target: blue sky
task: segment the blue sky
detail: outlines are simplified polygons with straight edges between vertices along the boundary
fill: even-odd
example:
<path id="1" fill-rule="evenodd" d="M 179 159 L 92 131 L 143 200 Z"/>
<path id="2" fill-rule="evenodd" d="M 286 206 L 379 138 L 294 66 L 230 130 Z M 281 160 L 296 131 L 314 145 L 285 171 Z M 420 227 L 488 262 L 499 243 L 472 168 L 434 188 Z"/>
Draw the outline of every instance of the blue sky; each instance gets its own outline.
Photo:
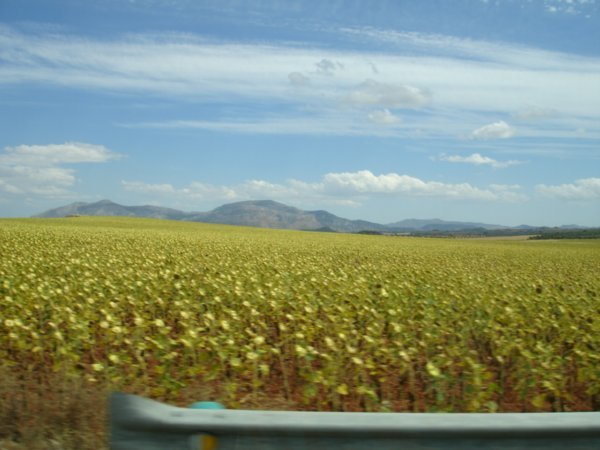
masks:
<path id="1" fill-rule="evenodd" d="M 409 218 L 436 218 L 505 224 L 600 226 L 600 2 L 593 0 L 406 1 L 344 0 L 327 1 L 225 0 L 1 0 L 0 5 L 0 217 L 26 216 L 75 201 L 94 201 L 106 198 L 125 204 L 152 204 L 200 212 L 229 202 L 269 198 L 307 210 L 326 209 L 338 215 L 386 223 Z"/>

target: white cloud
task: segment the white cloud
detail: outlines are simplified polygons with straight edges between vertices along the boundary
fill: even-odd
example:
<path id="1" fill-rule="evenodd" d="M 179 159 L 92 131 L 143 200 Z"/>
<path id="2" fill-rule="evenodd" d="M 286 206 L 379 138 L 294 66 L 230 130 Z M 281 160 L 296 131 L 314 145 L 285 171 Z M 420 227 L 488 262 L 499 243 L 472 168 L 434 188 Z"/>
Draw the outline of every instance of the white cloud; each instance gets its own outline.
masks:
<path id="1" fill-rule="evenodd" d="M 570 70 L 582 70 L 587 73 L 599 64 L 597 58 L 586 58 L 580 59 L 576 55 L 547 51 L 522 45 L 493 41 L 484 41 L 439 34 L 399 31 L 366 27 L 367 28 L 343 28 L 339 30 L 355 38 L 392 45 L 398 49 L 407 52 L 415 52 L 425 53 L 428 61 L 433 61 L 428 58 L 441 58 L 450 64 L 458 58 L 464 62 L 473 61 L 477 63 L 474 68 L 481 62 L 490 63 L 500 66 L 507 66 L 518 67 L 522 69 L 552 70 L 559 69 L 569 70 L 568 62 L 578 60 L 584 65 L 578 68 L 571 67 Z M 440 76 L 447 76 L 445 69 Z M 467 77 L 468 82 L 474 77 Z"/>
<path id="2" fill-rule="evenodd" d="M 333 60 L 325 58 L 314 64 L 317 68 L 317 73 L 323 75 L 331 76 L 337 71 L 344 69 L 344 65 L 338 61 L 333 61 Z"/>
<path id="3" fill-rule="evenodd" d="M 45 167 L 10 165 L 0 165 L 0 176 L 2 180 L 0 187 L 6 194 L 21 195 L 25 195 L 32 194 L 44 196 L 62 196 L 68 194 L 68 188 L 75 184 L 74 170 L 57 167 Z"/>
<path id="4" fill-rule="evenodd" d="M 48 197 L 69 195 L 69 188 L 76 184 L 75 169 L 63 167 L 64 164 L 94 163 L 103 163 L 121 156 L 109 150 L 102 146 L 84 143 L 69 142 L 64 144 L 36 145 L 22 145 L 15 147 L 5 147 L 0 155 L 0 190 L 7 194 L 18 195 L 28 195 L 32 194 Z"/>
<path id="5" fill-rule="evenodd" d="M 532 106 L 519 110 L 511 115 L 514 119 L 524 121 L 529 121 L 556 117 L 558 115 L 558 111 L 552 108 L 546 108 L 534 106 Z"/>
<path id="6" fill-rule="evenodd" d="M 597 107 L 600 97 L 596 76 L 600 71 L 600 58 L 565 54 L 509 44 L 463 39 L 448 36 L 367 29 L 342 30 L 348 37 L 396 43 L 397 49 L 370 51 L 338 51 L 277 44 L 244 44 L 209 40 L 190 34 L 145 34 L 118 36 L 106 40 L 42 31 L 23 33 L 12 27 L 0 26 L 0 86 L 25 85 L 51 85 L 71 90 L 80 89 L 95 92 L 125 92 L 130 96 L 140 95 L 179 100 L 207 101 L 219 106 L 258 101 L 267 106 L 272 101 L 285 107 L 280 119 L 291 122 L 300 121 L 307 133 L 354 134 L 354 126 L 339 126 L 339 119 L 359 125 L 362 134 L 368 129 L 361 119 L 340 106 L 348 105 L 377 110 L 403 108 L 414 109 L 432 106 L 431 110 L 414 117 L 414 127 L 423 130 L 425 136 L 457 136 L 465 127 L 476 128 L 481 113 L 519 111 L 523 104 L 535 105 L 540 111 L 561 107 L 551 126 L 543 126 L 544 120 L 518 130 L 521 136 L 564 137 L 566 131 L 581 128 L 592 130 L 600 118 Z M 267 130 L 255 116 L 242 115 L 234 121 L 253 126 L 235 126 L 229 115 L 222 130 L 248 132 Z M 221 121 L 215 120 L 209 127 L 219 129 Z M 374 134 L 381 133 L 382 128 L 371 125 Z M 583 95 L 573 95 L 573 85 Z M 595 138 L 599 133 L 590 131 L 589 136 Z M 336 76 L 315 76 L 333 72 Z M 289 89 L 309 85 L 307 89 Z M 280 133 L 276 128 L 270 127 L 271 132 Z"/>
<path id="7" fill-rule="evenodd" d="M 306 76 L 299 72 L 292 72 L 288 74 L 288 78 L 291 84 L 295 86 L 301 86 L 299 87 L 308 86 L 310 83 L 310 78 Z"/>
<path id="8" fill-rule="evenodd" d="M 509 191 L 518 190 L 522 188 L 520 185 L 516 184 L 509 185 L 501 184 L 492 184 L 488 187 L 493 190 L 498 191 Z"/>
<path id="9" fill-rule="evenodd" d="M 509 202 L 523 202 L 528 200 L 527 196 L 518 192 L 514 192 L 522 189 L 521 185 L 515 184 L 510 185 L 500 184 L 489 184 L 489 189 L 493 191 L 499 195 L 504 201 Z"/>
<path id="10" fill-rule="evenodd" d="M 129 181 L 122 181 L 122 185 L 127 191 L 148 194 L 172 194 L 178 191 L 170 184 L 150 184 L 137 181 L 127 182 Z"/>
<path id="11" fill-rule="evenodd" d="M 218 186 L 195 182 L 183 188 L 173 188 L 169 185 L 122 181 L 123 186 L 126 190 L 153 195 L 159 194 L 174 199 L 206 200 L 215 201 L 219 200 L 272 199 L 301 203 L 309 201 L 350 205 L 357 205 L 374 196 L 431 197 L 460 200 L 495 201 L 513 202 L 526 200 L 525 196 L 514 192 L 519 186 L 494 185 L 487 188 L 480 188 L 467 183 L 445 183 L 434 181 L 425 181 L 416 177 L 394 173 L 376 175 L 366 169 L 355 172 L 326 173 L 318 182 L 309 182 L 292 179 L 282 183 L 275 183 L 264 180 L 250 180 L 240 184 L 229 186 Z"/>
<path id="12" fill-rule="evenodd" d="M 358 107 L 363 107 L 378 106 L 390 108 L 418 108 L 426 106 L 431 102 L 431 95 L 426 91 L 417 87 L 406 85 L 382 83 L 371 79 L 367 79 L 348 95 L 344 98 L 345 103 Z"/>
<path id="13" fill-rule="evenodd" d="M 395 173 L 377 175 L 368 170 L 363 170 L 355 172 L 327 173 L 319 183 L 307 184 L 306 188 L 331 196 L 349 196 L 390 195 L 423 197 L 435 197 L 466 200 L 487 200 L 492 201 L 515 200 L 512 196 L 507 197 L 496 189 L 484 189 L 476 187 L 468 183 L 446 183 L 435 181 L 426 181 L 416 177 Z"/>
<path id="14" fill-rule="evenodd" d="M 491 124 L 486 125 L 476 129 L 470 134 L 473 139 L 481 139 L 485 140 L 490 139 L 503 139 L 513 137 L 516 133 L 515 129 L 505 122 L 503 121 L 499 121 Z"/>
<path id="15" fill-rule="evenodd" d="M 232 133 L 267 134 L 328 135 L 381 136 L 392 136 L 399 135 L 401 131 L 398 127 L 374 127 L 372 123 L 386 119 L 398 123 L 400 118 L 392 114 L 388 117 L 383 114 L 373 116 L 369 115 L 369 121 L 364 121 L 364 116 L 354 113 L 327 112 L 310 117 L 289 118 L 281 117 L 267 117 L 258 119 L 231 121 L 182 120 L 159 122 L 152 122 L 133 124 L 122 124 L 121 126 L 131 128 L 147 128 L 200 129 Z"/>
<path id="16" fill-rule="evenodd" d="M 441 155 L 439 158 L 440 160 L 453 163 L 461 163 L 477 165 L 488 165 L 494 168 L 504 168 L 519 164 L 521 164 L 521 161 L 514 160 L 504 161 L 498 161 L 492 158 L 484 156 L 478 153 L 475 153 L 465 157 L 456 155 Z"/>
<path id="17" fill-rule="evenodd" d="M 234 200 L 238 198 L 238 195 L 234 189 L 224 186 L 216 186 L 199 182 L 192 182 L 190 185 L 182 190 L 183 193 L 194 198 L 199 198 L 203 199 L 216 197 L 228 200 Z"/>
<path id="18" fill-rule="evenodd" d="M 18 194 L 22 191 L 19 188 L 13 185 L 2 179 L 0 179 L 0 192 L 4 192 L 10 194 Z M 2 169 L 0 166 L 0 173 L 2 173 Z"/>
<path id="19" fill-rule="evenodd" d="M 157 196 L 172 196 L 185 198 L 193 200 L 205 200 L 209 199 L 232 200 L 238 199 L 238 195 L 233 189 L 222 186 L 216 186 L 204 183 L 196 182 L 191 182 L 188 186 L 181 188 L 176 188 L 172 185 L 167 183 L 159 184 L 146 183 L 138 181 L 122 181 L 121 184 L 126 191 Z"/>
<path id="20" fill-rule="evenodd" d="M 557 185 L 552 185 L 538 184 L 535 189 L 537 193 L 547 197 L 569 200 L 600 200 L 600 178 L 588 178 L 584 179 L 579 179 L 572 183 Z"/>
<path id="21" fill-rule="evenodd" d="M 359 194 L 385 194 L 415 196 L 428 196 L 461 199 L 492 200 L 499 200 L 498 196 L 491 191 L 475 187 L 467 183 L 451 184 L 432 181 L 424 181 L 415 177 L 393 173 L 376 175 L 366 169 L 358 172 L 342 173 L 330 173 L 325 175 L 323 179 L 324 191 L 332 193 Z"/>
<path id="22" fill-rule="evenodd" d="M 107 149 L 103 146 L 77 142 L 69 142 L 62 144 L 36 145 L 22 145 L 15 147 L 5 147 L 3 152 L 0 156 L 0 165 L 52 166 L 52 165 L 68 163 L 99 163 L 108 161 L 119 157 L 119 155 Z"/>
<path id="23" fill-rule="evenodd" d="M 586 14 L 586 17 L 591 17 L 591 12 L 597 12 L 595 8 L 595 0 L 544 0 L 544 6 L 546 11 L 555 14 L 560 14 L 575 15 Z"/>
<path id="24" fill-rule="evenodd" d="M 380 110 L 376 110 L 368 114 L 368 117 L 372 122 L 380 124 L 389 125 L 397 124 L 401 122 L 400 118 L 392 113 L 386 108 Z"/>
<path id="25" fill-rule="evenodd" d="M 376 75 L 380 73 L 376 65 L 373 63 L 369 61 L 368 62 L 368 63 L 371 68 L 373 74 Z"/>

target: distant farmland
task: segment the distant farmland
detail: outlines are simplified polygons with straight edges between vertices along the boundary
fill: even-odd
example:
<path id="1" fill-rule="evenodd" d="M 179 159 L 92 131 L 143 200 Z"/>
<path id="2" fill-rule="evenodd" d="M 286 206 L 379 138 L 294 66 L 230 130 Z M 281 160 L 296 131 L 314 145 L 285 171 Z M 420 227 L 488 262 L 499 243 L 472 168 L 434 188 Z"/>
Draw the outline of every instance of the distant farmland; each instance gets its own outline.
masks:
<path id="1" fill-rule="evenodd" d="M 59 387 L 77 385 L 83 394 L 118 389 L 180 404 L 215 398 L 232 408 L 254 408 L 359 411 L 581 411 L 600 409 L 600 241 L 517 241 L 424 239 L 283 231 L 141 219 L 81 218 L 0 220 L 0 369 L 12 387 L 0 390 L 3 420 L 17 397 L 26 402 L 29 390 L 45 392 L 48 401 L 66 393 Z M 15 420 L 10 431 L 4 419 L 0 439 L 24 424 Z M 44 412 L 44 396 L 34 402 Z"/>

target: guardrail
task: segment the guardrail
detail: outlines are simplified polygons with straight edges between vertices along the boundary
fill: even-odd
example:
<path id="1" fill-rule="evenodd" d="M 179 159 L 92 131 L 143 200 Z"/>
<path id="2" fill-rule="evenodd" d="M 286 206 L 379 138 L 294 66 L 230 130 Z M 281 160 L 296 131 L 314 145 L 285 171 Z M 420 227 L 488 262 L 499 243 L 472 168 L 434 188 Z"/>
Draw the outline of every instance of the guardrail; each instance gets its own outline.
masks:
<path id="1" fill-rule="evenodd" d="M 110 401 L 111 450 L 263 450 L 338 449 L 342 450 L 391 449 L 448 449 L 452 450 L 475 449 L 531 449 L 600 450 L 600 412 L 543 413 L 366 413 L 261 411 L 214 409 L 192 409 L 175 407 L 137 396 L 113 392 Z"/>

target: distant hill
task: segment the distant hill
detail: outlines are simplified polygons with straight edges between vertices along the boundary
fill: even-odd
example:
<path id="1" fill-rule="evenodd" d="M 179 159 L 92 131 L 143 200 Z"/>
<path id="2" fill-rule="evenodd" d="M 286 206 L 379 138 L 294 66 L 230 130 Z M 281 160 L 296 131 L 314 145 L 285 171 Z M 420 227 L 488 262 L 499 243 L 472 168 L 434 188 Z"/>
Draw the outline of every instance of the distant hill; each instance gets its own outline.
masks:
<path id="1" fill-rule="evenodd" d="M 466 222 L 446 221 L 438 219 L 406 219 L 401 221 L 387 224 L 387 227 L 392 229 L 409 231 L 413 230 L 424 231 L 456 231 L 468 229 L 474 229 L 495 230 L 508 228 L 506 226 L 472 222 Z"/>
<path id="2" fill-rule="evenodd" d="M 264 200 L 260 201 L 246 201 L 227 204 L 205 213 L 189 214 L 185 220 L 189 220 L 201 222 L 273 228 L 306 230 L 329 229 L 344 232 L 354 232 L 366 229 L 379 229 L 386 228 L 379 224 L 363 221 L 345 219 L 324 211 L 306 211 L 271 200 Z"/>
<path id="3" fill-rule="evenodd" d="M 102 200 L 94 203 L 87 203 L 79 202 L 46 211 L 33 217 L 48 218 L 55 218 L 75 215 L 96 216 L 115 216 L 136 217 L 155 218 L 162 219 L 183 220 L 187 213 L 173 209 L 153 206 L 124 206 L 113 202 L 109 200 Z"/>
<path id="4" fill-rule="evenodd" d="M 343 232 L 357 232 L 365 229 L 383 231 L 388 230 L 385 226 L 365 221 L 344 219 L 325 211 L 306 211 L 270 200 L 238 202 L 224 205 L 207 212 L 193 212 L 189 213 L 173 209 L 153 206 L 126 206 L 115 203 L 109 200 L 103 200 L 95 203 L 75 203 L 44 212 L 34 217 L 47 218 L 53 218 L 77 215 L 94 216 L 112 216 L 141 217 L 236 225 L 272 228 L 307 230 L 327 230 Z"/>
<path id="5" fill-rule="evenodd" d="M 207 212 L 186 212 L 174 209 L 147 205 L 141 206 L 123 206 L 107 199 L 92 203 L 79 202 L 46 211 L 36 216 L 42 218 L 54 218 L 78 215 L 89 216 L 120 216 L 192 221 L 210 223 L 271 228 L 306 230 L 321 230 L 341 232 L 417 233 L 451 233 L 472 230 L 480 232 L 500 232 L 505 233 L 511 230 L 535 230 L 541 228 L 524 225 L 514 228 L 497 225 L 469 222 L 446 221 L 438 219 L 408 219 L 384 225 L 362 220 L 353 220 L 342 218 L 324 210 L 306 211 L 271 200 L 247 201 L 226 204 Z"/>

